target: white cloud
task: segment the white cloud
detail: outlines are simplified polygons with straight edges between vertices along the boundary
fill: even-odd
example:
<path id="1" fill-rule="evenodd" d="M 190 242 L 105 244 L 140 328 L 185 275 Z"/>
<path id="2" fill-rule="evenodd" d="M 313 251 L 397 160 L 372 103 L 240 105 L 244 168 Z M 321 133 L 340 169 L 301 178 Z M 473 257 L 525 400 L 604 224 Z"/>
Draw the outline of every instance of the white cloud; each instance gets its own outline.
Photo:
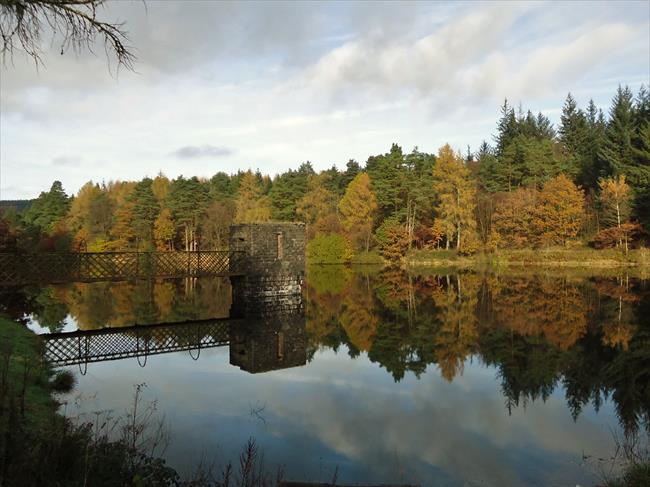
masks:
<path id="1" fill-rule="evenodd" d="M 433 152 L 446 141 L 462 149 L 490 138 L 503 96 L 536 110 L 561 106 L 567 91 L 579 92 L 584 102 L 592 95 L 604 109 L 619 82 L 637 87 L 650 70 L 649 26 L 640 4 L 617 5 L 480 3 L 464 4 L 342 4 L 269 4 L 153 2 L 145 10 L 140 2 L 115 2 L 105 15 L 125 20 L 138 52 L 137 73 L 122 71 L 117 78 L 110 77 L 103 56 L 47 54 L 45 68 L 36 73 L 32 64 L 19 60 L 0 68 L 0 172 L 4 198 L 33 197 L 50 185 L 53 176 L 59 177 L 68 191 L 75 192 L 87 179 L 135 179 L 162 171 L 172 177 L 179 174 L 209 176 L 218 170 L 257 168 L 273 174 L 310 159 L 318 169 L 386 151 L 392 142 Z M 227 157 L 169 157 L 169 153 L 184 147 L 237 148 Z M 78 154 L 77 166 L 54 164 L 52 158 Z"/>

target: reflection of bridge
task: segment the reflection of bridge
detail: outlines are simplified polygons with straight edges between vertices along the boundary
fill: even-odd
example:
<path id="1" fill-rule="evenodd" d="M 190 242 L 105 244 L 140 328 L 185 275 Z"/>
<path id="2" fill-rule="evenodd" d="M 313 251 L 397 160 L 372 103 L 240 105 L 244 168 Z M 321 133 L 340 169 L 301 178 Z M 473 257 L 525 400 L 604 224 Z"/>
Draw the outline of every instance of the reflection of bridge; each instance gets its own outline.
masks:
<path id="1" fill-rule="evenodd" d="M 203 349 L 229 345 L 229 329 L 230 323 L 243 320 L 222 319 L 173 324 L 143 325 L 119 328 L 113 328 L 65 333 L 57 333 L 41 335 L 44 342 L 44 356 L 53 366 L 62 366 L 123 359 L 131 357 L 145 357 L 153 355 L 181 351 L 199 351 Z"/>
<path id="2" fill-rule="evenodd" d="M 147 356 L 184 351 L 188 351 L 193 359 L 198 359 L 202 350 L 230 345 L 230 363 L 252 373 L 304 365 L 306 361 L 306 347 L 304 315 L 300 303 L 298 307 L 275 310 L 272 314 L 246 319 L 219 319 L 170 324 L 142 325 L 129 327 L 47 334 L 42 335 L 44 358 L 53 366 L 81 365 L 84 372 L 88 363 L 117 360 L 136 357 L 141 366 L 146 365 Z"/>

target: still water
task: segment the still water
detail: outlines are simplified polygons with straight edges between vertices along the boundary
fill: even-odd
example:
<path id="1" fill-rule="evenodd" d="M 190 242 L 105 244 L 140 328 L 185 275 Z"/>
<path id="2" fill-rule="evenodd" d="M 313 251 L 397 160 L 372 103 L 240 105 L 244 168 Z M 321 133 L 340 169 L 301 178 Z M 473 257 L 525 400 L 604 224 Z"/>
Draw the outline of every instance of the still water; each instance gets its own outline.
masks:
<path id="1" fill-rule="evenodd" d="M 6 290 L 2 298 L 5 311 L 39 334 L 108 329 L 113 335 L 96 334 L 104 348 L 86 348 L 84 362 L 66 367 L 78 376 L 77 388 L 67 399 L 66 412 L 73 415 L 109 410 L 119 413 L 129 409 L 136 384 L 146 384 L 145 399 L 155 400 L 168 425 L 171 439 L 165 458 L 181 472 L 191 473 L 202 458 L 219 464 L 236 459 L 247 438 L 255 438 L 269 466 L 283 465 L 287 479 L 328 481 L 338 469 L 338 482 L 394 482 L 436 486 L 471 485 L 519 486 L 594 485 L 615 449 L 615 438 L 643 429 L 650 405 L 650 282 L 625 276 L 583 277 L 569 273 L 449 273 L 415 276 L 395 271 L 326 267 L 309 269 L 302 301 L 287 314 L 221 322 L 214 331 L 182 326 L 157 328 L 155 338 L 137 358 L 92 362 L 89 355 L 136 346 L 142 351 L 140 332 L 115 330 L 120 327 L 229 317 L 233 299 L 228 279 L 214 278 L 57 285 Z M 182 343 L 189 349 L 161 355 L 168 343 Z"/>

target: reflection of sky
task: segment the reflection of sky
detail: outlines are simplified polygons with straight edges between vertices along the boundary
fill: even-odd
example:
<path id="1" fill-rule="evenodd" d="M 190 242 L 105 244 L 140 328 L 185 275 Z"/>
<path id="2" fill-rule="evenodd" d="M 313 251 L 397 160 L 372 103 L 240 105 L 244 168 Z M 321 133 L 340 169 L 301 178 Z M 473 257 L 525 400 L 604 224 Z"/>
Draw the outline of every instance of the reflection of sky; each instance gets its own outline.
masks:
<path id="1" fill-rule="evenodd" d="M 182 471 L 188 471 L 203 454 L 220 462 L 226 459 L 236 460 L 240 448 L 251 435 L 262 447 L 267 465 L 285 464 L 288 478 L 315 481 L 328 481 L 337 465 L 339 482 L 410 482 L 425 485 L 591 485 L 596 480 L 587 468 L 580 466 L 582 453 L 605 457 L 613 443 L 610 428 L 618 429 L 611 403 L 604 404 L 598 414 L 588 407 L 574 424 L 560 388 L 544 403 L 540 401 L 515 409 L 509 417 L 494 369 L 467 361 L 464 374 L 448 384 L 432 365 L 419 380 L 410 375 L 397 385 L 389 374 L 362 355 L 353 360 L 345 352 L 319 351 L 308 366 L 252 375 L 228 364 L 228 348 L 202 351 L 199 361 L 192 361 L 187 353 L 150 356 L 146 368 L 140 368 L 135 359 L 89 365 L 87 376 L 80 376 L 77 393 L 97 397 L 83 401 L 82 410 L 113 409 L 118 413 L 127 409 L 136 383 L 147 382 L 146 397 L 157 400 L 170 425 L 173 440 L 166 456 Z M 250 409 L 263 408 L 257 418 Z"/>
<path id="2" fill-rule="evenodd" d="M 33 332 L 37 334 L 48 334 L 53 332 L 50 329 L 41 325 L 34 315 L 29 315 L 27 318 L 27 322 L 26 326 Z M 79 326 L 76 318 L 69 314 L 68 314 L 63 321 L 63 325 L 59 331 L 60 332 L 73 332 L 79 329 Z"/>

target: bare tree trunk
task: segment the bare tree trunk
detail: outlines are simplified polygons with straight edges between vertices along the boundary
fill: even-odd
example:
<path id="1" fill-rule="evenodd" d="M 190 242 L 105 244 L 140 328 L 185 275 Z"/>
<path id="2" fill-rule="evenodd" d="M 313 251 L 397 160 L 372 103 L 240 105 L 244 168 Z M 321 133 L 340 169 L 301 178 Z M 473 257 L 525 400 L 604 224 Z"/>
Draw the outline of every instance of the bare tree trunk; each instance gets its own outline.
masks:
<path id="1" fill-rule="evenodd" d="M 620 209 L 618 200 L 616 201 L 617 223 L 617 224 L 619 232 L 619 243 L 618 241 L 619 248 L 622 244 L 621 239 L 621 234 L 620 236 L 621 230 L 621 226 Z M 626 254 L 627 252 L 627 241 L 626 243 Z"/>
<path id="2" fill-rule="evenodd" d="M 461 242 L 461 223 L 459 219 L 457 222 L 457 247 L 456 245 L 457 250 L 460 250 Z M 460 207 L 460 193 L 458 188 L 456 188 L 457 198 L 457 209 L 461 208 Z"/>

